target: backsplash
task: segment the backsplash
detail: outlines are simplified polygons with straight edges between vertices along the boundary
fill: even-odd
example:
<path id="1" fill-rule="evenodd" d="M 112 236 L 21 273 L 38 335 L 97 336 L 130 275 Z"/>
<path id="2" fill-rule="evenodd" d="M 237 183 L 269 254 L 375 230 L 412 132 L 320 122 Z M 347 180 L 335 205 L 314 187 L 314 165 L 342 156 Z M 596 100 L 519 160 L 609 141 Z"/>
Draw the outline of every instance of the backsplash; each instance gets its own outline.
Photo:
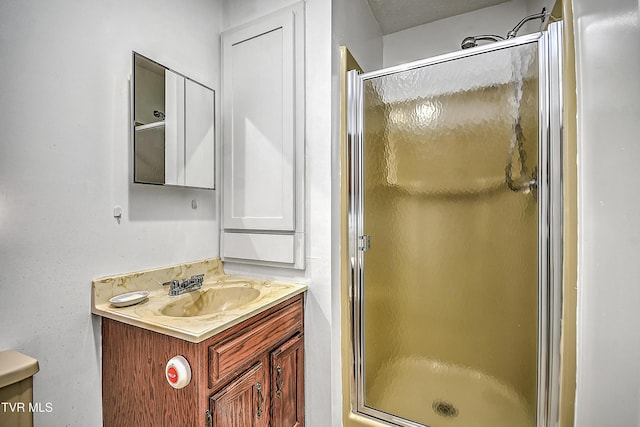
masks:
<path id="1" fill-rule="evenodd" d="M 172 280 L 182 279 L 201 274 L 205 275 L 205 282 L 210 281 L 213 277 L 224 275 L 223 265 L 220 258 L 212 258 L 194 262 L 130 273 L 96 279 L 92 281 L 92 287 L 94 288 L 92 306 L 98 304 L 105 303 L 114 296 L 127 292 L 142 290 L 151 290 L 156 288 L 161 289 L 163 284 Z"/>

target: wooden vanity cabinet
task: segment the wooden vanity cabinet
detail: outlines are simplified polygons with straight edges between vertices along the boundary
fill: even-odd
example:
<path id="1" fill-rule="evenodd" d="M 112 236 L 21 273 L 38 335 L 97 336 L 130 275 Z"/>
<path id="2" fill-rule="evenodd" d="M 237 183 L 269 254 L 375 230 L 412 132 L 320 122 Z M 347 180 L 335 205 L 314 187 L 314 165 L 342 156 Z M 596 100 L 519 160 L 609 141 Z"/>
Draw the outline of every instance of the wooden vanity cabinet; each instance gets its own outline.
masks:
<path id="1" fill-rule="evenodd" d="M 103 423 L 104 427 L 130 425 L 237 427 L 302 427 L 304 423 L 304 360 L 303 295 L 297 295 L 202 342 L 196 344 L 105 318 L 103 324 Z M 173 389 L 166 381 L 164 371 L 167 360 L 176 355 L 182 355 L 190 362 L 192 373 L 191 383 L 182 389 Z"/>

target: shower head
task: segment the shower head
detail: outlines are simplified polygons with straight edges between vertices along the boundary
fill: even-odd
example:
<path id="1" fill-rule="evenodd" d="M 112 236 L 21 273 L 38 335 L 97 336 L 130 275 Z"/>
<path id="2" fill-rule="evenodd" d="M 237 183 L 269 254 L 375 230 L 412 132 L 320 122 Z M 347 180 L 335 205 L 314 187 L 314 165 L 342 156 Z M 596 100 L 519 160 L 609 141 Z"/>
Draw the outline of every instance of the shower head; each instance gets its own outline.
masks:
<path id="1" fill-rule="evenodd" d="M 478 41 L 489 41 L 494 42 L 504 40 L 504 38 L 500 36 L 496 35 L 478 35 L 476 36 L 471 36 L 467 37 L 462 41 L 461 46 L 462 49 L 466 49 L 478 46 Z"/>
<path id="2" fill-rule="evenodd" d="M 461 49 L 466 49 L 478 46 L 478 41 L 487 41 L 494 42 L 498 41 L 505 40 L 505 37 L 500 36 L 496 35 L 478 35 L 476 36 L 469 36 L 464 39 L 461 44 Z M 517 33 L 526 22 L 536 19 L 541 19 L 543 23 L 546 16 L 546 8 L 543 7 L 542 11 L 537 14 L 533 14 L 525 17 L 511 30 L 507 34 L 506 39 L 510 39 L 516 37 Z"/>
<path id="3" fill-rule="evenodd" d="M 471 36 L 470 36 L 468 37 L 467 37 L 462 41 L 461 46 L 462 49 L 466 49 L 474 47 L 478 46 L 477 45 L 475 37 Z"/>

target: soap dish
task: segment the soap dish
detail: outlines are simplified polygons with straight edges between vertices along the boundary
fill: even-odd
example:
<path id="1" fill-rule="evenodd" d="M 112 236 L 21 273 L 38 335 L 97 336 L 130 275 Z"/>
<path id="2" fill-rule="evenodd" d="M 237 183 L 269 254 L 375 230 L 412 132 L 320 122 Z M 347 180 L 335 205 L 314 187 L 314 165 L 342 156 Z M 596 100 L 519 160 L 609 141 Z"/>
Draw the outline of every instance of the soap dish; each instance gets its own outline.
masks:
<path id="1" fill-rule="evenodd" d="M 109 302 L 116 307 L 125 307 L 137 304 L 141 302 L 147 298 L 150 292 L 146 291 L 135 291 L 118 295 L 111 298 Z"/>

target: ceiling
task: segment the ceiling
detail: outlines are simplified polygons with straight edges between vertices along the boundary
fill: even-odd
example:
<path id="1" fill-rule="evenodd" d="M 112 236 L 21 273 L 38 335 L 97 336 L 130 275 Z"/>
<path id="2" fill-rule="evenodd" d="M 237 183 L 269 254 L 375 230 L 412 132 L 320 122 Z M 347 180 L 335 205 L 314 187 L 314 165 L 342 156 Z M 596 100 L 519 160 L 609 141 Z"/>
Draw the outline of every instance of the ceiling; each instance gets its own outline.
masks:
<path id="1" fill-rule="evenodd" d="M 392 33 L 423 24 L 445 18 L 503 3 L 510 0 L 367 0 L 375 17 L 379 24 L 384 35 Z"/>

